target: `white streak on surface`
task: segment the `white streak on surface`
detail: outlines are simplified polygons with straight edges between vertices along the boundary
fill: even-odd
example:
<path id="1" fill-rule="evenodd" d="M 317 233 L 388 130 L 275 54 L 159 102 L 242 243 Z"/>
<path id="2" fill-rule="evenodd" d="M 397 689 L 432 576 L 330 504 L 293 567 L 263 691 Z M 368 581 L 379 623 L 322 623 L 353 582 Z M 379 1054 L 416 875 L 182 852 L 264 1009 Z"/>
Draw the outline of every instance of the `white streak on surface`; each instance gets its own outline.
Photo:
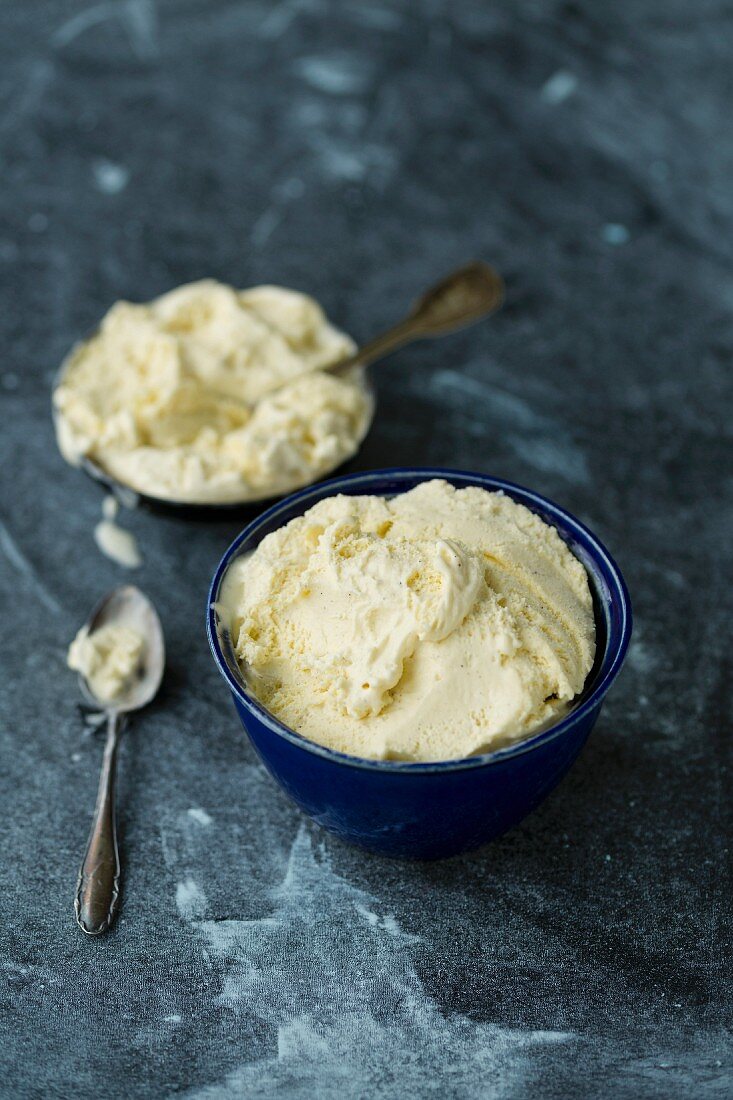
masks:
<path id="1" fill-rule="evenodd" d="M 484 404 L 489 412 L 497 412 L 507 421 L 526 430 L 534 430 L 544 426 L 544 418 L 533 410 L 531 406 L 516 396 L 461 372 L 445 369 L 434 373 L 430 379 L 430 389 L 443 396 L 455 395 L 462 400 L 468 395 L 473 403 Z"/>
<path id="2" fill-rule="evenodd" d="M 207 899 L 205 893 L 192 878 L 190 877 L 178 883 L 176 891 L 176 904 L 182 918 L 190 921 L 203 917 L 207 904 Z"/>
<path id="3" fill-rule="evenodd" d="M 140 60 L 153 60 L 159 55 L 157 9 L 154 0 L 127 0 L 123 5 L 123 19 L 130 41 L 131 47 Z"/>
<path id="4" fill-rule="evenodd" d="M 399 28 L 405 16 L 400 11 L 394 11 L 387 7 L 377 4 L 372 0 L 367 5 L 361 0 L 357 0 L 356 4 L 351 6 L 348 13 L 350 17 L 364 26 L 380 30 L 393 30 Z"/>
<path id="5" fill-rule="evenodd" d="M 23 979 L 31 985 L 36 985 L 40 988 L 44 988 L 46 984 L 60 985 L 62 978 L 49 969 L 32 964 L 23 964 L 8 958 L 0 959 L 0 965 L 12 981 L 13 975 Z"/>
<path id="6" fill-rule="evenodd" d="M 159 51 L 157 37 L 157 11 L 153 0 L 111 0 L 90 6 L 64 22 L 54 33 L 53 40 L 57 46 L 64 46 L 72 42 L 92 27 L 112 19 L 118 20 L 126 31 L 133 53 L 141 60 L 150 60 L 157 57 Z"/>
<path id="7" fill-rule="evenodd" d="M 6 525 L 0 520 L 0 547 L 9 563 L 27 582 L 34 593 L 47 609 L 57 614 L 62 613 L 62 607 L 55 598 L 46 588 L 41 581 L 35 569 L 13 538 Z"/>
<path id="8" fill-rule="evenodd" d="M 198 824 L 205 827 L 211 825 L 212 821 L 212 817 L 204 810 L 201 808 L 193 807 L 188 810 L 188 816 Z"/>
<path id="9" fill-rule="evenodd" d="M 367 173 L 368 166 L 365 158 L 361 152 L 344 150 L 325 145 L 319 151 L 322 164 L 326 172 L 332 177 L 355 182 L 364 179 Z"/>
<path id="10" fill-rule="evenodd" d="M 25 80 L 15 86 L 6 101 L 2 103 L 0 113 L 0 137 L 20 128 L 28 117 L 32 115 L 42 99 L 46 90 L 53 78 L 53 67 L 47 60 L 39 60 L 32 63 L 28 68 Z"/>
<path id="11" fill-rule="evenodd" d="M 547 103 L 554 106 L 559 105 L 573 95 L 577 89 L 578 83 L 577 76 L 566 70 L 558 70 L 544 84 L 540 92 L 540 97 Z"/>
<path id="12" fill-rule="evenodd" d="M 361 59 L 353 55 L 345 54 L 337 54 L 332 56 L 314 56 L 302 58 L 297 64 L 296 68 L 298 73 L 307 84 L 316 89 L 327 94 L 339 96 L 359 93 L 367 86 L 369 73 Z"/>
<path id="13" fill-rule="evenodd" d="M 272 234 L 280 224 L 283 216 L 281 212 L 270 207 L 257 219 L 252 228 L 251 237 L 252 243 L 257 247 L 261 247 L 268 241 Z"/>
<path id="14" fill-rule="evenodd" d="M 562 476 L 571 483 L 589 483 L 590 476 L 585 455 L 569 435 L 567 429 L 548 415 L 536 412 L 530 404 L 513 394 L 461 372 L 446 369 L 435 372 L 427 381 L 421 377 L 420 385 L 441 401 L 448 418 L 459 416 L 467 420 L 456 426 L 456 430 L 470 430 L 475 425 L 477 437 L 493 433 L 521 459 L 536 469 Z"/>
<path id="15" fill-rule="evenodd" d="M 260 919 L 195 922 L 223 985 L 218 1002 L 237 1015 L 244 1038 L 254 1016 L 256 1035 L 269 1035 L 270 1054 L 251 1061 L 242 1049 L 242 1064 L 221 1081 L 188 1094 L 201 1100 L 278 1095 L 336 1100 L 341 1097 L 379 1095 L 380 1100 L 395 1100 L 423 1094 L 426 1082 L 450 1080 L 450 1096 L 500 1098 L 518 1096 L 531 1080 L 533 1049 L 574 1038 L 566 1033 L 509 1029 L 457 1015 L 446 1016 L 421 983 L 410 953 L 418 939 L 402 930 L 394 917 L 380 915 L 377 900 L 335 873 L 323 847 L 315 854 L 306 826 L 300 826 L 282 882 L 271 891 L 272 910 Z"/>
<path id="16" fill-rule="evenodd" d="M 657 655 L 645 640 L 638 636 L 630 642 L 628 654 L 628 663 L 632 669 L 646 679 L 652 679 L 657 672 L 659 663 Z M 640 629 L 637 625 L 636 629 L 638 633 Z"/>
<path id="17" fill-rule="evenodd" d="M 620 246 L 628 243 L 630 236 L 628 228 L 622 224 L 616 223 L 607 223 L 602 230 L 602 237 L 605 243 L 615 246 Z"/>
<path id="18" fill-rule="evenodd" d="M 380 915 L 360 904 L 356 904 L 356 910 L 371 927 L 380 929 L 404 941 L 406 936 L 412 942 L 421 942 L 419 937 L 410 936 L 402 931 L 394 916 L 390 915 Z"/>
<path id="19" fill-rule="evenodd" d="M 114 3 L 108 2 L 93 5 L 76 14 L 62 24 L 53 35 L 54 42 L 58 45 L 66 45 L 82 34 L 91 27 L 97 24 L 102 23 L 116 15 Z"/>
<path id="20" fill-rule="evenodd" d="M 334 138 L 315 129 L 310 133 L 309 142 L 322 171 L 332 178 L 349 182 L 367 181 L 378 189 L 383 189 L 394 174 L 397 164 L 395 152 L 382 145 L 357 139 Z"/>
<path id="21" fill-rule="evenodd" d="M 123 165 L 121 165 L 101 157 L 92 163 L 92 172 L 95 185 L 100 192 L 109 195 L 115 195 L 121 193 L 126 187 L 130 178 L 130 171 Z"/>

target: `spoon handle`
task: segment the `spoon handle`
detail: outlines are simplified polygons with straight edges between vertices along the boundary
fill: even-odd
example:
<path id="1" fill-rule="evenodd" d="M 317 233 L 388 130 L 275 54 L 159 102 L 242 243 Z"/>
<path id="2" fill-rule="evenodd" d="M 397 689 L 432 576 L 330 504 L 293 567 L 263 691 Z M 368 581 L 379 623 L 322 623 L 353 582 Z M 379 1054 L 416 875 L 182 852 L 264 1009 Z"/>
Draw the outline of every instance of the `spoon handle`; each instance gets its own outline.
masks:
<path id="1" fill-rule="evenodd" d="M 356 364 L 366 366 L 413 340 L 446 334 L 471 324 L 496 311 L 504 301 L 504 283 L 496 270 L 486 263 L 475 261 L 454 272 L 442 280 L 419 298 L 406 318 L 356 351 L 346 359 L 323 369 L 331 373 L 339 373 Z"/>
<path id="2" fill-rule="evenodd" d="M 108 930 L 114 920 L 119 894 L 120 866 L 116 832 L 115 807 L 115 795 L 117 756 L 121 718 L 117 712 L 109 711 L 107 719 L 107 735 L 95 809 L 84 860 L 80 871 L 75 902 L 76 919 L 82 931 L 91 936 L 101 934 Z"/>

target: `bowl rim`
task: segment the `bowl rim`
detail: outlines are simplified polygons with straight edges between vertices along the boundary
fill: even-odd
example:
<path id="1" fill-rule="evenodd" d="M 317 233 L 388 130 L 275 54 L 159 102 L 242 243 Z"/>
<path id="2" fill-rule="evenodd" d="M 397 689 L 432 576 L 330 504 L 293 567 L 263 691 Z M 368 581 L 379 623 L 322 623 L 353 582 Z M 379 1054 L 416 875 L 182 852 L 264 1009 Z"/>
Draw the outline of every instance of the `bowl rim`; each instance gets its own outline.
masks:
<path id="1" fill-rule="evenodd" d="M 584 523 L 548 498 L 513 482 L 476 472 L 440 467 L 395 467 L 359 472 L 315 483 L 282 499 L 246 525 L 225 551 L 215 571 L 208 593 L 206 616 L 207 637 L 216 665 L 238 702 L 268 729 L 301 749 L 341 765 L 391 774 L 420 774 L 470 769 L 496 764 L 531 751 L 563 736 L 598 707 L 622 667 L 632 632 L 632 612 L 628 588 L 618 566 L 603 544 Z M 597 673 L 597 681 L 591 693 L 574 709 L 557 722 L 532 736 L 486 753 L 448 760 L 424 762 L 370 759 L 340 752 L 314 742 L 287 726 L 264 707 L 233 674 L 225 657 L 218 636 L 216 602 L 224 575 L 242 544 L 283 513 L 298 509 L 287 521 L 321 499 L 358 487 L 380 493 L 380 482 L 442 480 L 461 487 L 477 487 L 505 493 L 534 511 L 552 518 L 561 535 L 571 534 L 589 554 L 595 579 L 602 578 L 619 613 L 619 626 L 609 630 L 605 655 Z"/>

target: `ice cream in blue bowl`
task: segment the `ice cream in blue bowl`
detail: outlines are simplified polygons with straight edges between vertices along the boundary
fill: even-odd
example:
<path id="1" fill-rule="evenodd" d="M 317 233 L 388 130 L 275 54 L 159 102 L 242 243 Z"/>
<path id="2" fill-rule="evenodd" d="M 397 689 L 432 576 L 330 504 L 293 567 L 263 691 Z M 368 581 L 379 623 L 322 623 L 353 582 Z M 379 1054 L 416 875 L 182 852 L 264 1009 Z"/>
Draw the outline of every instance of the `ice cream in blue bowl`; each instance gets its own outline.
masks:
<path id="1" fill-rule="evenodd" d="M 584 525 L 551 501 L 526 489 L 482 474 L 430 468 L 407 468 L 355 474 L 314 485 L 279 502 L 247 526 L 225 553 L 211 581 L 206 623 L 212 653 L 254 748 L 273 777 L 306 814 L 348 842 L 393 857 L 433 859 L 475 848 L 513 827 L 542 802 L 571 767 L 596 721 L 605 696 L 622 665 L 631 633 L 631 608 L 623 577 L 603 545 Z"/>

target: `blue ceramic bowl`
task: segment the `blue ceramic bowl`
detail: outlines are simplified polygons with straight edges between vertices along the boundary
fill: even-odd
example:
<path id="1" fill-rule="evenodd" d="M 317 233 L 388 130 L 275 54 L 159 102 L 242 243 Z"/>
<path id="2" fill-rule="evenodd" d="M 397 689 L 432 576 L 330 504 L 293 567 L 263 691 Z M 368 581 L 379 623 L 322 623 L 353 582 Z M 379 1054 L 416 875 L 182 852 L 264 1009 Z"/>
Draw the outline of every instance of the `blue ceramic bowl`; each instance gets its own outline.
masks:
<path id="1" fill-rule="evenodd" d="M 428 468 L 407 468 L 355 474 L 314 485 L 281 501 L 249 524 L 227 550 L 217 569 L 210 589 L 207 616 L 208 637 L 215 660 L 231 692 L 242 723 L 264 765 L 294 801 L 318 823 L 349 842 L 388 856 L 428 859 L 450 856 L 479 846 L 512 828 L 544 800 L 574 763 L 598 716 L 605 695 L 621 667 L 631 635 L 631 611 L 628 593 L 621 574 L 602 544 L 575 518 L 545 498 L 513 484 L 479 474 Z M 553 525 L 587 570 L 594 601 L 597 638 L 597 658 L 578 703 L 561 721 L 530 738 L 490 753 L 433 764 L 368 760 L 339 753 L 306 740 L 269 713 L 248 690 L 236 661 L 229 637 L 214 608 L 225 571 L 233 559 L 255 548 L 263 538 L 325 497 L 337 494 L 394 496 L 432 478 L 443 478 L 458 488 L 470 486 L 503 491 Z"/>

